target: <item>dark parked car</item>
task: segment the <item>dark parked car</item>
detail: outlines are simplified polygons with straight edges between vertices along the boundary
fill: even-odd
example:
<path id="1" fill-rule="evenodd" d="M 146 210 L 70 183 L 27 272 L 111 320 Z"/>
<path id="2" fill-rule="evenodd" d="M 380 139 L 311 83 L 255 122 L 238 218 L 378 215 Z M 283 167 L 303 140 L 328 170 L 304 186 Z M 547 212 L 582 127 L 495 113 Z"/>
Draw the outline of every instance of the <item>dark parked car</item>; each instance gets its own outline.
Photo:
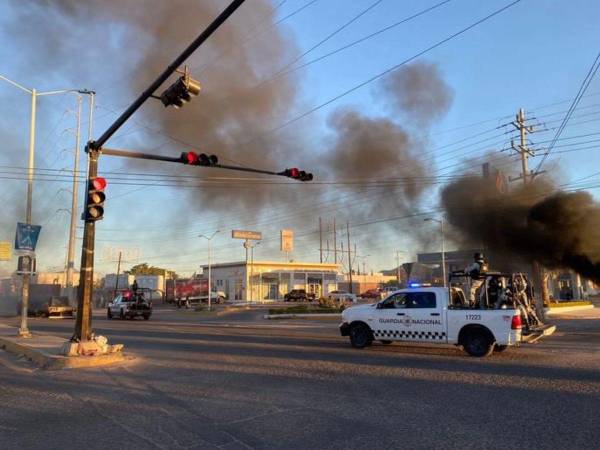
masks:
<path id="1" fill-rule="evenodd" d="M 313 301 L 316 297 L 314 293 L 308 293 L 303 289 L 294 289 L 287 293 L 284 297 L 284 301 Z"/>

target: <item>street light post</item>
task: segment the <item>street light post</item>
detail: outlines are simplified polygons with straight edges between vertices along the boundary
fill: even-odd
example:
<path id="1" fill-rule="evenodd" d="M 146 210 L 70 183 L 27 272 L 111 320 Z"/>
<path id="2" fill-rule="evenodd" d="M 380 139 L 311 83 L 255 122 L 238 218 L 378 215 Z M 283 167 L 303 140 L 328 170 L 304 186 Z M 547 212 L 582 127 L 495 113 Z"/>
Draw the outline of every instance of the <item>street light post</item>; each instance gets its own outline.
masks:
<path id="1" fill-rule="evenodd" d="M 446 273 L 445 252 L 445 245 L 444 226 L 444 222 L 443 218 L 440 220 L 432 218 L 427 218 L 423 221 L 432 221 L 436 222 L 440 224 L 441 238 L 441 253 L 442 265 L 443 287 L 447 287 Z"/>
<path id="2" fill-rule="evenodd" d="M 29 146 L 28 177 L 28 184 L 26 202 L 26 223 L 32 225 L 32 207 L 33 185 L 34 166 L 35 156 L 36 120 L 36 114 L 37 98 L 40 96 L 45 96 L 66 93 L 86 93 L 91 91 L 86 91 L 71 89 L 67 89 L 43 92 L 39 92 L 35 89 L 29 89 L 14 81 L 0 75 L 0 79 L 31 95 L 30 127 Z M 22 297 L 21 320 L 18 336 L 26 338 L 31 337 L 28 327 L 27 317 L 29 300 L 29 290 L 31 278 L 31 273 L 24 273 L 22 283 Z"/>
<path id="3" fill-rule="evenodd" d="M 208 290 L 207 288 L 208 294 L 208 310 L 211 310 L 211 302 L 212 288 L 211 283 L 212 285 L 211 274 L 211 241 L 220 230 L 216 230 L 210 237 L 204 235 L 200 235 L 199 237 L 207 239 L 208 255 Z"/>
<path id="4" fill-rule="evenodd" d="M 252 300 L 254 285 L 253 279 L 254 273 L 254 248 L 261 243 L 259 242 L 261 241 L 256 241 L 255 243 L 251 243 L 250 246 L 251 259 L 250 260 L 250 275 L 249 290 L 250 300 Z M 260 292 L 260 288 L 259 286 L 259 290 Z"/>
<path id="5" fill-rule="evenodd" d="M 77 214 L 78 186 L 78 174 L 80 154 L 80 139 L 81 117 L 81 94 L 85 94 L 89 95 L 89 108 L 88 141 L 92 139 L 92 127 L 94 100 L 95 91 L 81 90 L 77 92 L 77 103 L 78 101 L 77 118 L 76 143 L 73 173 L 72 201 L 69 234 L 68 255 L 66 276 L 65 287 L 73 287 L 73 280 L 75 253 L 75 242 Z M 69 296 L 70 299 L 70 291 Z"/>

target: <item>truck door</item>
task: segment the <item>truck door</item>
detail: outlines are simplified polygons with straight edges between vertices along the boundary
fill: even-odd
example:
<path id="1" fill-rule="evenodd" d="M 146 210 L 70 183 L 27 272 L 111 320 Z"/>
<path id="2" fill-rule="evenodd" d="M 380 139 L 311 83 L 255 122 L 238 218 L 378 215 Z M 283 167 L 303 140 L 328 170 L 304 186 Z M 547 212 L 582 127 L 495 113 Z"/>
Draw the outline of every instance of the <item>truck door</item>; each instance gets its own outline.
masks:
<path id="1" fill-rule="evenodd" d="M 445 317 L 442 313 L 442 304 L 441 299 L 438 299 L 435 292 L 421 291 L 406 293 L 405 310 L 405 320 L 406 328 L 405 332 L 408 336 L 408 340 L 422 342 L 428 341 L 435 342 L 446 341 Z"/>
<path id="2" fill-rule="evenodd" d="M 369 320 L 369 324 L 373 332 L 374 338 L 378 340 L 405 340 L 409 338 L 406 333 L 407 327 L 405 323 L 406 311 L 405 305 L 406 301 L 406 293 L 401 293 L 392 294 L 380 303 L 377 309 Z"/>

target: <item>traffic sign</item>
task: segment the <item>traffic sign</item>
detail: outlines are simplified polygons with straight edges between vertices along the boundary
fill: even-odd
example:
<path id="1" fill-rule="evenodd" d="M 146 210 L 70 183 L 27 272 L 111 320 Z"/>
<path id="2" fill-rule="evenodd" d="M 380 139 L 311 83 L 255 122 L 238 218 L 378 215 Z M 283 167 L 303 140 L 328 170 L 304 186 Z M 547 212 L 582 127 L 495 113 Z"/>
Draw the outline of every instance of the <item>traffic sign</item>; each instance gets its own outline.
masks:
<path id="1" fill-rule="evenodd" d="M 232 230 L 232 238 L 238 239 L 253 240 L 261 240 L 262 238 L 262 233 L 260 232 L 254 231 L 236 230 Z"/>
<path id="2" fill-rule="evenodd" d="M 35 256 L 31 255 L 27 255 L 18 257 L 18 263 L 17 274 L 35 274 L 36 270 L 36 260 Z"/>
<path id="3" fill-rule="evenodd" d="M 11 250 L 12 250 L 10 241 L 0 241 L 0 261 L 10 261 L 12 257 Z"/>
<path id="4" fill-rule="evenodd" d="M 34 225 L 17 222 L 17 228 L 15 238 L 15 250 L 19 250 L 34 251 L 36 247 L 41 227 L 40 225 Z"/>

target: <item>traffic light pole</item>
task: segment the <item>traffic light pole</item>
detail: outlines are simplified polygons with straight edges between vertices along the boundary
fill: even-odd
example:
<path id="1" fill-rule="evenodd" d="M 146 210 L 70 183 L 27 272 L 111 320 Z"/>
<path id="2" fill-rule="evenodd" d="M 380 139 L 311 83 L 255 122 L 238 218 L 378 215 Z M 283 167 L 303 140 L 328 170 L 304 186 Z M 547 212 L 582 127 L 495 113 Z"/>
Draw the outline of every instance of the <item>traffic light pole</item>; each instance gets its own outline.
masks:
<path id="1" fill-rule="evenodd" d="M 302 181 L 312 181 L 312 175 L 296 168 L 278 172 L 228 165 L 219 165 L 216 157 L 202 155 L 210 164 L 202 163 L 194 152 L 184 153 L 179 157 L 162 156 L 116 149 L 106 149 L 102 147 L 114 134 L 142 105 L 148 98 L 153 97 L 155 92 L 208 37 L 232 14 L 246 0 L 234 0 L 167 68 L 102 135 L 98 140 L 88 142 L 86 149 L 88 156 L 88 173 L 87 184 L 88 190 L 97 177 L 98 167 L 98 160 L 101 154 L 131 158 L 153 160 L 232 170 L 272 175 L 284 176 Z M 101 219 L 102 210 L 93 216 L 88 216 L 84 211 L 84 218 L 85 222 L 82 249 L 80 280 L 78 292 L 78 311 L 73 341 L 85 341 L 91 339 L 91 306 L 93 291 L 94 248 L 95 238 L 95 221 Z M 89 212 L 90 196 L 88 191 L 84 210 Z"/>
<path id="2" fill-rule="evenodd" d="M 89 164 L 88 175 L 88 186 L 92 179 L 97 176 L 98 160 L 102 147 L 118 130 L 154 93 L 181 65 L 195 50 L 199 47 L 243 4 L 245 0 L 233 0 L 230 4 L 158 77 L 110 127 L 104 132 L 98 140 L 88 142 L 86 149 Z M 93 271 L 94 259 L 95 221 L 86 220 L 84 228 L 79 288 L 78 293 L 78 310 L 75 330 L 72 340 L 89 340 L 91 336 L 91 304 L 93 289 Z"/>
<path id="3" fill-rule="evenodd" d="M 136 152 L 128 150 L 101 148 L 101 154 L 105 155 L 129 158 L 151 160 L 167 162 L 182 163 L 181 157 L 176 157 L 150 154 L 141 152 Z M 229 165 L 215 164 L 210 164 L 212 165 L 203 167 L 216 168 L 263 174 L 270 175 L 287 176 L 282 172 L 278 172 L 266 170 L 247 167 Z"/>
<path id="4" fill-rule="evenodd" d="M 78 289 L 78 308 L 75 328 L 75 332 L 72 338 L 73 341 L 83 341 L 90 340 L 91 336 L 91 307 L 93 291 L 94 247 L 95 249 L 95 221 L 91 220 L 86 220 L 84 227 L 81 260 L 80 279 Z M 85 147 L 88 154 L 88 179 L 85 187 L 89 186 L 93 178 L 97 177 L 98 165 L 99 151 Z M 86 196 L 84 211 L 87 211 L 88 196 Z"/>

